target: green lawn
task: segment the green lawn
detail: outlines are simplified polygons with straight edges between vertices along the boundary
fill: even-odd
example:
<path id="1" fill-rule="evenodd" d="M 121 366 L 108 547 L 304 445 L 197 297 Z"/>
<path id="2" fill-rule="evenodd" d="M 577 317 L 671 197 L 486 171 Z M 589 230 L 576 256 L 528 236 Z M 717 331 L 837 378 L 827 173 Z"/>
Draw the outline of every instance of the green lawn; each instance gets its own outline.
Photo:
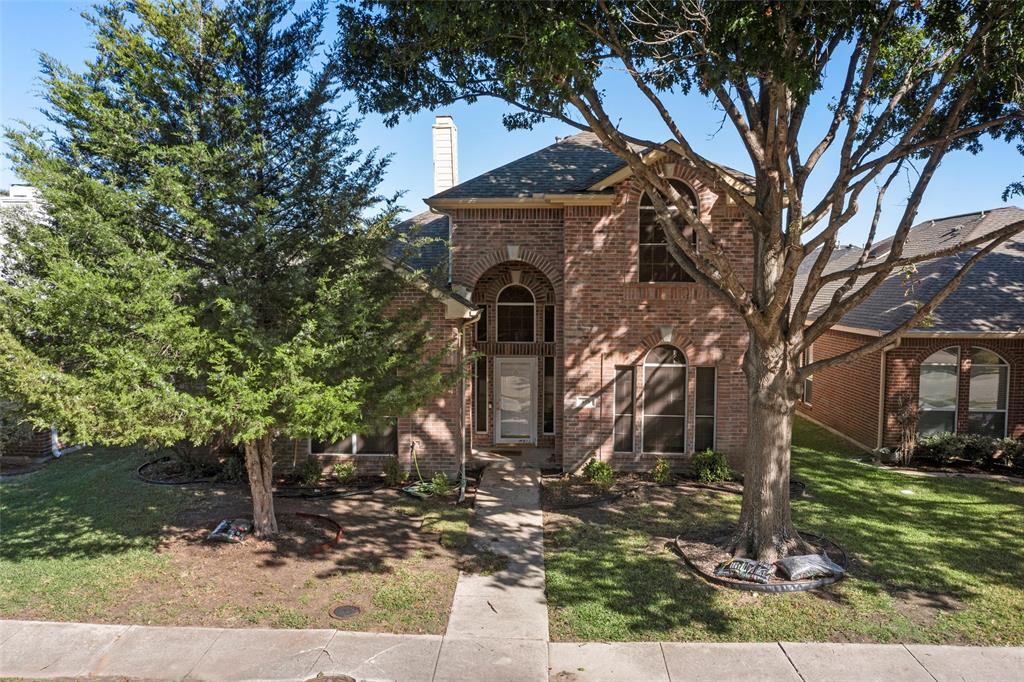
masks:
<path id="1" fill-rule="evenodd" d="M 926 642 L 1024 645 L 1024 486 L 979 480 L 912 477 L 876 468 L 854 461 L 861 454 L 819 427 L 799 420 L 794 434 L 793 476 L 806 481 L 810 497 L 793 502 L 797 527 L 829 536 L 844 545 L 853 558 L 851 576 L 829 589 L 798 594 L 764 595 L 713 588 L 687 570 L 663 543 L 687 526 L 726 522 L 737 517 L 740 497 L 714 493 L 682 494 L 654 488 L 657 499 L 614 505 L 606 509 L 548 515 L 546 566 L 552 637 L 559 640 L 816 641 Z"/>
<path id="2" fill-rule="evenodd" d="M 121 588 L 167 565 L 168 558 L 156 552 L 159 529 L 191 501 L 195 493 L 177 487 L 145 485 L 134 477 L 134 469 L 147 459 L 145 454 L 128 451 L 100 450 L 74 453 L 34 474 L 0 483 L 0 617 L 35 615 L 42 618 L 82 619 L 114 603 Z"/>

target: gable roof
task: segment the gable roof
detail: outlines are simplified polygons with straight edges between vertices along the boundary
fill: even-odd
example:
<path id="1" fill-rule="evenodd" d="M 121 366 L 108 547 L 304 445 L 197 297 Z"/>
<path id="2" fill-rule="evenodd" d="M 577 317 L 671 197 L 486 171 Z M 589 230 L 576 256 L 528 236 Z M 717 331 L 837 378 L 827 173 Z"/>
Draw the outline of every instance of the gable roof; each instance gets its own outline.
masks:
<path id="1" fill-rule="evenodd" d="M 520 199 L 538 195 L 583 194 L 596 195 L 611 194 L 610 187 L 595 191 L 593 188 L 604 180 L 620 172 L 629 171 L 622 159 L 605 148 L 595 133 L 582 132 L 559 140 L 551 145 L 475 177 L 430 197 L 427 201 L 470 199 Z M 750 175 L 716 164 L 726 175 L 748 184 L 754 182 Z"/>
<path id="2" fill-rule="evenodd" d="M 911 334 L 1024 334 L 1024 233 L 1019 233 L 992 251 L 972 268 L 958 287 L 933 313 L 930 325 L 917 327 Z M 894 272 L 859 306 L 847 314 L 839 324 L 846 327 L 886 333 L 909 319 L 916 311 L 919 303 L 929 300 L 979 249 L 970 250 L 918 264 L 916 272 L 908 276 L 901 272 Z M 922 222 L 911 229 L 902 255 L 914 256 L 963 243 L 1024 219 L 1024 209 L 1007 207 Z M 841 247 L 836 250 L 825 269 L 826 273 L 849 268 L 855 264 L 861 253 L 861 247 Z M 822 313 L 840 282 L 832 282 L 816 296 L 810 315 L 812 320 Z M 882 261 L 887 255 L 892 242 L 890 237 L 873 248 L 868 264 Z M 814 253 L 803 262 L 798 275 L 796 297 L 804 289 L 807 274 L 815 258 Z"/>
<path id="3" fill-rule="evenodd" d="M 395 227 L 401 239 L 392 243 L 388 251 L 388 256 L 394 260 L 404 262 L 410 269 L 425 271 L 434 271 L 446 263 L 448 256 L 449 220 L 447 215 L 428 210 L 404 221 Z"/>

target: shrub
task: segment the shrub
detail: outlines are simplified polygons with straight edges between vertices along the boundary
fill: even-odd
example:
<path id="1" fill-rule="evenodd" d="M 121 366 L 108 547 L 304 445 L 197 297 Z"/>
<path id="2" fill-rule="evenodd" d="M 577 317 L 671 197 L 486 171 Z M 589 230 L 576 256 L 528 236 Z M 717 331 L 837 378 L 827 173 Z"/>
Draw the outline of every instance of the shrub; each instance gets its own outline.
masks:
<path id="1" fill-rule="evenodd" d="M 595 458 L 587 462 L 582 471 L 584 477 L 593 483 L 603 488 L 610 488 L 614 483 L 615 474 L 610 465 L 606 462 Z"/>
<path id="2" fill-rule="evenodd" d="M 952 433 L 942 433 L 924 437 L 919 440 L 915 455 L 917 459 L 939 464 L 947 464 L 956 459 L 962 459 L 964 452 L 964 443 L 962 437 Z"/>
<path id="3" fill-rule="evenodd" d="M 437 471 L 431 480 L 430 487 L 434 495 L 442 497 L 448 495 L 451 490 L 451 485 L 446 474 Z"/>
<path id="4" fill-rule="evenodd" d="M 345 483 L 351 480 L 355 476 L 356 470 L 356 466 L 352 461 L 335 463 L 332 469 L 335 480 L 341 483 Z"/>
<path id="5" fill-rule="evenodd" d="M 966 461 L 976 466 L 985 467 L 1007 467 L 1020 468 L 1024 467 L 1024 440 L 1008 438 L 996 438 L 975 434 L 962 434 L 942 433 L 921 439 L 915 452 L 915 458 L 932 464 L 947 465 L 960 461 Z"/>
<path id="6" fill-rule="evenodd" d="M 995 455 L 1004 465 L 1015 469 L 1024 472 L 1024 439 L 1003 438 L 997 441 L 997 454 Z"/>
<path id="7" fill-rule="evenodd" d="M 724 454 L 710 449 L 694 454 L 693 461 L 694 474 L 697 480 L 702 483 L 709 484 L 727 480 L 733 477 L 733 473 Z"/>
<path id="8" fill-rule="evenodd" d="M 671 468 L 668 460 L 660 456 L 656 461 L 652 471 L 652 478 L 656 483 L 663 484 L 670 482 L 672 478 Z"/>
<path id="9" fill-rule="evenodd" d="M 298 475 L 301 482 L 305 485 L 315 485 L 320 481 L 323 474 L 323 469 L 321 463 L 314 459 L 307 459 L 298 470 Z"/>
<path id="10" fill-rule="evenodd" d="M 383 475 L 387 486 L 393 487 L 404 483 L 407 478 L 407 474 L 402 470 L 397 456 L 390 456 L 385 460 L 383 470 Z"/>

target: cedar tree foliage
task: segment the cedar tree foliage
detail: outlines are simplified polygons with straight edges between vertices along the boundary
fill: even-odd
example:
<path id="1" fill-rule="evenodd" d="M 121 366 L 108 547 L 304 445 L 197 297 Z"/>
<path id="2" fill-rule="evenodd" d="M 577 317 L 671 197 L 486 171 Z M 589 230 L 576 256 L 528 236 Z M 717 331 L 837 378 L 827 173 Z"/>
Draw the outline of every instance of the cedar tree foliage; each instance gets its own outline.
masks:
<path id="1" fill-rule="evenodd" d="M 115 0 L 85 15 L 94 32 L 96 56 L 80 73 L 44 55 L 41 60 L 48 127 L 7 130 L 15 171 L 40 191 L 48 217 L 7 219 L 0 295 L 0 390 L 19 398 L 36 424 L 57 424 L 74 442 L 164 446 L 183 441 L 199 444 L 222 438 L 244 446 L 257 534 L 271 536 L 277 528 L 271 491 L 273 442 L 281 436 L 330 438 L 377 428 L 446 388 L 455 372 L 445 368 L 447 352 L 431 351 L 423 310 L 427 294 L 412 295 L 401 264 L 385 267 L 384 254 L 394 238 L 395 205 L 375 192 L 388 161 L 356 149 L 357 124 L 340 105 L 336 45 L 323 43 L 324 21 L 332 16 L 323 0 L 295 10 L 293 1 Z"/>
<path id="2" fill-rule="evenodd" d="M 593 2 L 368 2 L 341 6 L 343 82 L 358 92 L 362 108 L 387 113 L 391 118 L 456 101 L 495 97 L 515 106 L 504 122 L 511 129 L 551 118 L 593 133 L 632 170 L 634 182 L 651 196 L 674 257 L 695 280 L 711 289 L 743 320 L 750 334 L 743 367 L 748 381 L 749 429 L 742 514 L 730 548 L 736 553 L 770 560 L 804 545 L 792 525 L 787 484 L 792 421 L 801 379 L 828 367 L 878 350 L 921 323 L 960 282 L 964 272 L 1022 226 L 1016 224 L 956 247 L 967 254 L 964 270 L 904 324 L 860 348 L 800 367 L 800 353 L 865 299 L 892 273 L 947 253 L 902 254 L 908 234 L 933 173 L 950 150 L 979 152 L 984 138 L 1018 139 L 1021 133 L 1021 68 L 1024 57 L 1024 4 L 978 0 L 877 0 L 873 2 L 722 2 L 709 0 L 599 1 Z M 752 229 L 755 253 L 752 277 L 716 239 L 715 234 L 649 162 L 659 159 L 689 166 L 697 178 L 740 209 Z M 696 153 L 677 104 L 681 96 L 701 98 L 719 109 L 747 152 L 754 179 L 752 188 L 725 179 L 720 168 Z M 860 262 L 835 272 L 825 269 L 843 228 L 861 208 L 863 199 L 874 215 Z M 664 126 L 660 131 L 627 129 L 608 108 L 650 107 Z M 908 190 L 896 213 L 882 217 L 883 196 L 905 174 Z M 868 258 L 880 223 L 896 232 L 887 257 Z M 603 91 L 601 75 L 613 70 L 623 74 L 629 88 Z M 826 121 L 822 132 L 803 125 L 805 120 Z M 797 271 L 806 272 L 806 286 L 800 289 Z M 696 247 L 681 235 L 696 231 Z"/>

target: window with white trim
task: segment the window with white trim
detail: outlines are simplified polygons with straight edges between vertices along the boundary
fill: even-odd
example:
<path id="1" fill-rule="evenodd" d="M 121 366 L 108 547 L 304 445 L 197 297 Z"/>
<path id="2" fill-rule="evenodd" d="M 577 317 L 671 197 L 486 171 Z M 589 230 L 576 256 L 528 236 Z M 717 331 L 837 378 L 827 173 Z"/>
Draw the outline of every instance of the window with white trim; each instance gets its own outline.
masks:
<path id="1" fill-rule="evenodd" d="M 802 381 L 800 397 L 801 401 L 807 405 L 811 405 L 813 397 L 813 375 L 809 375 Z M 813 362 L 813 344 L 801 351 L 798 363 L 798 368 L 805 367 Z"/>
<path id="2" fill-rule="evenodd" d="M 653 347 L 644 360 L 642 451 L 649 453 L 678 454 L 686 452 L 686 392 L 687 366 L 685 357 L 679 349 L 668 345 Z"/>
<path id="3" fill-rule="evenodd" d="M 1009 364 L 995 352 L 979 347 L 973 347 L 970 352 L 971 366 L 970 373 L 968 415 L 968 432 L 999 438 L 1005 437 L 1007 429 L 1007 412 L 1009 373 Z"/>
<path id="4" fill-rule="evenodd" d="M 398 438 L 397 421 L 393 419 L 378 432 L 362 434 L 354 434 L 338 441 L 331 442 L 316 440 L 311 440 L 311 451 L 315 454 L 385 455 L 393 455 L 398 453 Z"/>
<path id="5" fill-rule="evenodd" d="M 543 375 L 542 434 L 555 434 L 555 358 L 551 356 L 547 356 L 543 358 Z"/>
<path id="6" fill-rule="evenodd" d="M 669 251 L 668 238 L 658 217 L 651 197 L 646 193 L 641 198 L 639 209 L 639 253 L 638 257 L 639 281 L 647 283 L 662 282 L 690 282 L 695 281 L 682 267 Z M 698 209 L 698 203 L 696 195 L 692 189 L 680 180 L 668 179 L 669 184 L 688 202 L 691 209 L 696 213 Z M 695 249 L 697 244 L 696 232 L 691 226 L 682 229 L 683 238 L 689 239 Z M 674 216 L 678 211 L 670 203 L 669 210 Z"/>
<path id="7" fill-rule="evenodd" d="M 487 356 L 480 356 L 475 361 L 473 383 L 473 411 L 474 431 L 478 433 L 486 433 L 488 429 L 488 395 Z"/>
<path id="8" fill-rule="evenodd" d="M 497 342 L 524 342 L 529 343 L 534 341 L 535 300 L 531 291 L 526 287 L 519 285 L 509 285 L 499 293 L 497 301 Z"/>
<path id="9" fill-rule="evenodd" d="M 919 401 L 918 434 L 924 436 L 947 432 L 956 433 L 958 384 L 959 374 L 959 347 L 949 347 L 932 353 L 921 365 L 919 383 Z"/>

